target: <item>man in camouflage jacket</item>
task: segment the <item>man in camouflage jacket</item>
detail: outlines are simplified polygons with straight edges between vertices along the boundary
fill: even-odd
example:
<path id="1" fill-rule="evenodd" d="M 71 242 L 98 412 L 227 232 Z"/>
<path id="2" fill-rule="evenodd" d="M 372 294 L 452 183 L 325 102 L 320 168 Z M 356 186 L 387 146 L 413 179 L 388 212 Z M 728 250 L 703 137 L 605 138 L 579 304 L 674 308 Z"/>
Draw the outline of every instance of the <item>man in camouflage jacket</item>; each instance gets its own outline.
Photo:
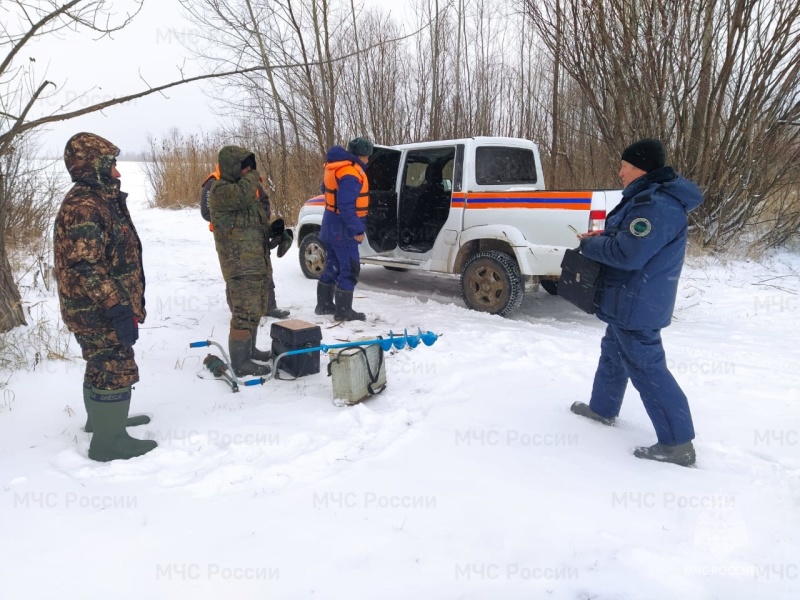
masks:
<path id="1" fill-rule="evenodd" d="M 66 143 L 64 160 L 74 185 L 64 199 L 57 216 L 54 229 L 54 257 L 58 291 L 63 320 L 80 345 L 86 364 L 83 388 L 87 415 L 86 432 L 93 432 L 89 453 L 91 459 L 101 461 L 130 458 L 144 454 L 157 446 L 156 441 L 132 439 L 127 433 L 126 426 L 146 424 L 151 420 L 146 416 L 128 418 L 132 385 L 140 380 L 132 347 L 138 338 L 138 324 L 146 319 L 144 294 L 145 282 L 142 263 L 142 246 L 126 204 L 127 194 L 120 190 L 120 175 L 116 168 L 116 157 L 120 150 L 107 140 L 90 133 L 77 133 Z"/>
<path id="2" fill-rule="evenodd" d="M 269 259 L 269 225 L 268 216 L 256 194 L 260 178 L 253 153 L 239 146 L 225 146 L 220 150 L 218 161 L 221 178 L 212 184 L 209 199 L 209 206 L 216 248 L 226 286 L 226 294 L 232 314 L 230 325 L 229 346 L 231 362 L 236 375 L 267 375 L 271 368 L 254 363 L 253 359 L 261 361 L 270 360 L 270 353 L 256 349 L 256 335 L 261 316 L 265 314 L 269 305 L 269 292 L 268 279 L 271 273 Z"/>
<path id="3" fill-rule="evenodd" d="M 279 217 L 270 223 L 270 239 L 269 250 L 278 247 L 278 256 L 282 257 L 290 247 L 293 237 L 291 230 L 285 229 L 283 219 Z M 270 253 L 266 252 L 268 273 L 266 282 L 268 287 L 268 302 L 267 311 L 264 316 L 280 319 L 284 319 L 290 315 L 290 311 L 278 308 L 276 301 L 274 280 Z M 217 165 L 215 171 L 208 175 L 201 188 L 200 203 L 201 215 L 207 222 L 211 223 L 211 215 L 209 205 L 210 192 L 213 185 L 220 178 L 219 165 Z M 265 212 L 268 222 L 271 218 L 271 206 L 269 196 L 260 184 L 257 188 L 257 196 Z M 209 224 L 209 228 L 213 233 L 213 224 Z"/>

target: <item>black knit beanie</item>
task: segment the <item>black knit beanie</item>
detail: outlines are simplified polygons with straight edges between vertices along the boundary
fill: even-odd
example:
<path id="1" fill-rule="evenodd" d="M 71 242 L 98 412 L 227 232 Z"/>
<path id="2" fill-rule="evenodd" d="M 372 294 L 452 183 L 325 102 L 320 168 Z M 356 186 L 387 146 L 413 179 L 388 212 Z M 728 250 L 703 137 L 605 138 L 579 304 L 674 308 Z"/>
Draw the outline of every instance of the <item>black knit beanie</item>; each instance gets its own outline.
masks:
<path id="1" fill-rule="evenodd" d="M 648 173 L 657 169 L 662 168 L 665 164 L 665 151 L 663 146 L 659 140 L 653 139 L 642 139 L 630 145 L 622 152 L 621 159 L 642 170 Z"/>

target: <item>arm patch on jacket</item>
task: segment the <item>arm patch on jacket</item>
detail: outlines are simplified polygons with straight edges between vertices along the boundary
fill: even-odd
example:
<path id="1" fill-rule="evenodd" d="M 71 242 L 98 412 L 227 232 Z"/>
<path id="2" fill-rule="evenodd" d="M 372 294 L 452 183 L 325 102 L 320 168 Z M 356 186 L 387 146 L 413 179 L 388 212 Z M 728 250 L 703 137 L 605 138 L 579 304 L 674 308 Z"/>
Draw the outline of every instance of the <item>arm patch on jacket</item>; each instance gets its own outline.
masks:
<path id="1" fill-rule="evenodd" d="M 649 220 L 645 218 L 636 218 L 630 223 L 630 233 L 637 237 L 644 237 L 648 235 L 652 230 L 652 226 Z"/>

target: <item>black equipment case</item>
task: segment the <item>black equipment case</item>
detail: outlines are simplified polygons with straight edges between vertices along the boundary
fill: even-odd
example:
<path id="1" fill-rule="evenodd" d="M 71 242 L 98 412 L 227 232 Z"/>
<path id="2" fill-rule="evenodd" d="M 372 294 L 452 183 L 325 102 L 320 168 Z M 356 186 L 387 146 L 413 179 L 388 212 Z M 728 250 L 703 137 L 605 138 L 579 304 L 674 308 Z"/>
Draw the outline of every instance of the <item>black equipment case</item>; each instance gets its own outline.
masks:
<path id="1" fill-rule="evenodd" d="M 271 350 L 274 358 L 287 351 L 318 347 L 321 343 L 322 336 L 320 327 L 311 323 L 296 319 L 274 322 L 271 326 L 270 334 L 272 341 Z M 275 367 L 284 371 L 296 377 L 319 373 L 320 369 L 320 351 L 317 350 L 284 357 Z"/>
<path id="2" fill-rule="evenodd" d="M 597 307 L 597 297 L 602 284 L 603 265 L 584 256 L 577 250 L 567 249 L 561 264 L 562 271 L 558 285 L 558 295 L 588 314 L 594 314 Z"/>

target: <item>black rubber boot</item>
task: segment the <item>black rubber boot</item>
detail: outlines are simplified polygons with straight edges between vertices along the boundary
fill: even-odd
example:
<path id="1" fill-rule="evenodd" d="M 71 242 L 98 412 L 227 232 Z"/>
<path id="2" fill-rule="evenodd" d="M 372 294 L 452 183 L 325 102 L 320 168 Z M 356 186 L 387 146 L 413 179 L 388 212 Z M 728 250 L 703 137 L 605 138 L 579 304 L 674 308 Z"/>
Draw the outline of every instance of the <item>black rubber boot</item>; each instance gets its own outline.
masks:
<path id="1" fill-rule="evenodd" d="M 153 440 L 140 440 L 129 436 L 125 428 L 131 397 L 131 387 L 112 390 L 100 390 L 94 387 L 90 391 L 88 401 L 89 416 L 94 432 L 91 440 L 88 454 L 90 459 L 101 462 L 106 462 L 119 459 L 125 460 L 142 455 L 156 448 L 158 444 Z"/>
<path id="2" fill-rule="evenodd" d="M 252 359 L 257 361 L 264 362 L 270 361 L 272 357 L 272 351 L 263 351 L 258 349 L 256 344 L 257 334 L 257 328 L 252 334 L 252 348 L 251 355 Z"/>
<path id="3" fill-rule="evenodd" d="M 335 301 L 336 309 L 334 315 L 334 320 L 339 321 L 363 321 L 367 318 L 364 313 L 357 312 L 352 309 L 353 291 L 346 291 L 336 288 L 335 293 Z"/>
<path id="4" fill-rule="evenodd" d="M 609 426 L 613 425 L 616 422 L 614 417 L 609 418 L 603 417 L 592 410 L 589 405 L 579 401 L 575 401 L 572 405 L 570 409 L 573 413 L 596 421 Z"/>
<path id="5" fill-rule="evenodd" d="M 274 294 L 274 290 L 270 290 L 270 297 L 267 310 L 265 316 L 274 318 L 279 319 L 284 319 L 290 315 L 290 311 L 282 309 L 277 308 L 276 301 Z M 256 360 L 262 360 L 257 358 L 256 358 Z"/>
<path id="6" fill-rule="evenodd" d="M 241 330 L 231 329 L 229 336 L 229 349 L 231 364 L 237 377 L 252 375 L 253 376 L 263 376 L 269 374 L 271 370 L 269 366 L 255 363 L 251 360 L 253 345 L 253 336 L 249 330 Z"/>
<path id="7" fill-rule="evenodd" d="M 696 460 L 696 455 L 691 441 L 686 443 L 674 446 L 658 443 L 648 447 L 639 447 L 634 450 L 633 455 L 639 458 L 674 464 L 687 467 L 695 464 Z"/>
<path id="8" fill-rule="evenodd" d="M 93 428 L 91 422 L 89 407 L 89 400 L 92 387 L 90 383 L 84 381 L 83 388 L 84 405 L 87 413 L 87 419 L 83 430 L 88 433 L 93 433 Z M 150 423 L 151 419 L 148 415 L 135 415 L 127 418 L 126 423 L 126 427 L 129 427 L 143 425 Z"/>
<path id="9" fill-rule="evenodd" d="M 317 289 L 317 304 L 315 310 L 315 314 L 320 315 L 331 315 L 335 313 L 336 309 L 334 302 L 334 285 L 318 282 Z"/>

